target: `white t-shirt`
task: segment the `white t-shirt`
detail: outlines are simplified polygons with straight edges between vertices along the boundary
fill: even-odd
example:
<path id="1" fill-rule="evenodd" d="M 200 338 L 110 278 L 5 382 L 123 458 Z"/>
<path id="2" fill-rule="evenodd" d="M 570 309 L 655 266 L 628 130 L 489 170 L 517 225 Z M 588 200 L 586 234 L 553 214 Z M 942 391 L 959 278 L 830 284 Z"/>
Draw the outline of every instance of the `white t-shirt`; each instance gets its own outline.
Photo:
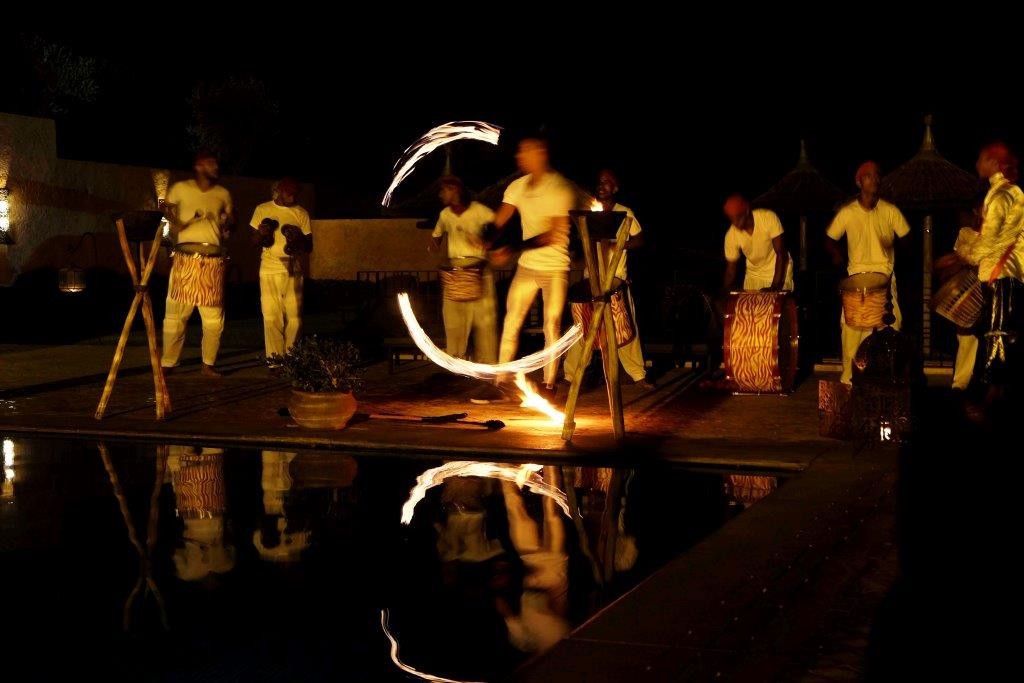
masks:
<path id="1" fill-rule="evenodd" d="M 170 189 L 166 198 L 166 203 L 176 205 L 179 222 L 184 225 L 199 215 L 205 217 L 180 231 L 177 238 L 178 243 L 192 242 L 216 244 L 221 244 L 221 231 L 218 223 L 220 214 L 232 214 L 232 202 L 230 194 L 227 189 L 220 185 L 214 185 L 204 192 L 199 187 L 195 180 L 187 180 L 175 183 Z"/>
<path id="2" fill-rule="evenodd" d="M 847 238 L 847 246 L 849 263 L 848 270 L 849 275 L 864 272 L 876 272 L 888 275 L 893 273 L 894 255 L 893 244 L 896 237 L 904 237 L 909 233 L 910 227 L 900 210 L 892 204 L 880 199 L 872 210 L 865 209 L 856 198 L 841 208 L 837 213 L 826 233 L 829 238 L 837 241 L 845 234 Z"/>
<path id="3" fill-rule="evenodd" d="M 765 209 L 754 209 L 752 212 L 754 227 L 752 234 L 731 224 L 726 234 L 724 244 L 725 258 L 731 262 L 739 261 L 741 254 L 746 257 L 746 280 L 759 281 L 767 280 L 770 284 L 774 279 L 776 264 L 776 255 L 773 245 L 774 238 L 783 234 L 783 227 L 778 217 L 773 211 Z"/>
<path id="4" fill-rule="evenodd" d="M 530 175 L 516 179 L 508 186 L 502 201 L 516 208 L 520 216 L 524 239 L 529 239 L 550 230 L 552 218 L 563 217 L 568 218 L 569 211 L 574 208 L 576 201 L 575 193 L 569 183 L 559 173 L 547 172 L 533 187 L 529 185 Z M 563 242 L 525 251 L 521 255 L 518 262 L 522 267 L 545 272 L 567 272 L 570 268 L 567 234 Z"/>
<path id="5" fill-rule="evenodd" d="M 287 261 L 292 257 L 285 252 L 286 239 L 281 229 L 286 225 L 296 225 L 305 236 L 311 234 L 310 218 L 307 211 L 299 205 L 288 207 L 280 205 L 273 201 L 269 201 L 258 205 L 254 211 L 250 224 L 254 230 L 258 230 L 260 224 L 264 218 L 270 218 L 278 221 L 278 227 L 273 233 L 274 241 L 271 247 L 262 249 L 260 273 L 277 273 L 288 272 Z"/>
<path id="6" fill-rule="evenodd" d="M 486 258 L 486 250 L 481 238 L 486 226 L 494 221 L 494 212 L 483 204 L 474 201 L 458 216 L 450 207 L 444 208 L 440 214 L 432 236 L 438 239 L 447 233 L 447 254 L 449 258 Z"/>
<path id="7" fill-rule="evenodd" d="M 611 211 L 618 212 L 625 212 L 631 219 L 628 235 L 631 237 L 638 235 L 642 230 L 631 209 L 616 202 Z M 615 276 L 622 281 L 627 279 L 627 264 L 628 251 L 624 250 Z M 606 261 L 606 267 L 610 265 L 612 252 L 614 247 L 614 241 L 604 240 L 605 247 L 604 250 Z M 585 267 L 584 272 L 584 278 L 589 275 L 588 271 Z"/>

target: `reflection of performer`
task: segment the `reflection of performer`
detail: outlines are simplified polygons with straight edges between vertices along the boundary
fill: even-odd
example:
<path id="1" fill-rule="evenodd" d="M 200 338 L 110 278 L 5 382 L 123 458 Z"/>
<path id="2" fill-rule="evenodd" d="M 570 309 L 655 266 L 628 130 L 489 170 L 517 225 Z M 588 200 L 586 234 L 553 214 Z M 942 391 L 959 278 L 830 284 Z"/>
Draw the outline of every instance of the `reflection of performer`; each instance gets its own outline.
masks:
<path id="1" fill-rule="evenodd" d="M 303 285 L 303 275 L 300 264 L 296 263 L 297 257 L 312 252 L 313 242 L 308 212 L 296 202 L 299 186 L 292 178 L 283 178 L 277 182 L 273 200 L 257 205 L 250 222 L 254 242 L 262 247 L 260 271 L 261 308 L 264 321 L 265 351 L 268 359 L 275 354 L 283 354 L 294 345 L 301 329 L 301 316 Z"/>
<path id="2" fill-rule="evenodd" d="M 517 210 L 520 216 L 524 241 L 522 253 L 509 289 L 499 355 L 500 363 L 512 361 L 516 355 L 521 328 L 538 291 L 542 293 L 545 348 L 554 344 L 559 338 L 568 288 L 569 254 L 569 212 L 576 203 L 575 194 L 568 182 L 550 167 L 547 143 L 539 139 L 525 139 L 520 142 L 516 159 L 519 168 L 525 175 L 512 182 L 507 188 L 495 218 L 495 226 L 501 231 Z M 554 397 L 559 359 L 554 359 L 544 369 L 544 385 L 538 391 L 550 398 Z M 509 258 L 508 247 L 494 251 L 492 258 L 499 264 Z"/>
<path id="3" fill-rule="evenodd" d="M 514 483 L 502 480 L 502 489 L 507 510 L 510 538 L 526 569 L 519 613 L 515 613 L 509 605 L 499 598 L 498 606 L 506 622 L 510 641 L 516 648 L 526 652 L 542 652 L 548 650 L 568 634 L 570 629 L 566 617 L 568 605 L 568 556 L 564 551 L 565 533 L 560 509 L 551 497 L 543 497 L 543 533 L 527 512 L 520 490 Z M 544 480 L 555 486 L 559 482 L 558 467 L 544 466 Z"/>
<path id="4" fill-rule="evenodd" d="M 1024 193 L 1016 184 L 1018 173 L 1018 160 L 1003 143 L 994 143 L 982 149 L 976 164 L 977 172 L 981 178 L 988 180 L 990 188 L 984 199 L 982 230 L 965 260 L 978 266 L 978 277 L 988 285 L 990 304 L 987 317 L 984 312 L 986 326 L 985 380 L 989 385 L 988 401 L 1000 398 L 1008 385 L 1019 385 L 1021 368 L 1019 335 L 1024 327 L 1022 308 L 1024 293 L 1024 246 L 1019 238 L 1024 221 Z"/>
<path id="5" fill-rule="evenodd" d="M 184 521 L 183 546 L 175 550 L 173 559 L 179 578 L 188 581 L 200 580 L 212 573 L 227 573 L 233 569 L 235 562 L 234 547 L 225 543 L 225 527 L 226 497 L 222 449 L 171 446 L 168 465 L 176 500 L 177 515 Z"/>
<path id="6" fill-rule="evenodd" d="M 499 539 L 488 539 L 486 531 L 486 513 L 481 499 L 491 491 L 492 481 L 476 477 L 454 477 L 445 480 L 443 486 L 442 501 L 447 514 L 444 524 L 434 524 L 438 534 L 437 546 L 439 557 L 442 562 L 458 561 L 476 563 L 488 561 L 505 552 Z"/>
<path id="7" fill-rule="evenodd" d="M 616 202 L 615 197 L 619 189 L 619 180 L 612 170 L 606 169 L 599 172 L 596 188 L 596 196 L 604 211 L 625 212 L 631 219 L 629 237 L 623 249 L 630 250 L 644 246 L 644 237 L 639 224 L 630 208 Z M 623 367 L 636 384 L 646 388 L 652 388 L 651 383 L 646 380 L 646 372 L 638 329 L 637 328 L 633 341 L 618 349 L 618 357 Z M 567 381 L 572 382 L 582 357 L 582 340 L 570 349 L 565 358 L 564 375 Z M 612 288 L 627 280 L 627 253 L 623 252 L 613 283 Z M 636 316 L 631 287 L 626 292 L 635 328 Z M 610 260 L 613 250 L 608 247 L 600 251 Z"/>
<path id="8" fill-rule="evenodd" d="M 784 248 L 783 228 L 778 216 L 772 211 L 765 209 L 751 209 L 749 202 L 742 195 L 734 194 L 726 200 L 723 210 L 731 224 L 725 236 L 724 249 L 727 263 L 723 279 L 723 287 L 727 292 L 734 286 L 738 262 L 742 255 L 746 258 L 746 265 L 743 290 L 768 291 L 793 290 L 793 269 L 792 260 Z"/>
<path id="9" fill-rule="evenodd" d="M 275 562 L 293 562 L 298 560 L 302 552 L 309 546 L 311 532 L 307 530 L 296 531 L 290 530 L 285 505 L 286 494 L 292 489 L 294 482 L 288 467 L 296 457 L 296 453 L 265 450 L 261 453 L 262 461 L 261 485 L 263 493 L 264 518 L 260 529 L 253 532 L 253 542 L 262 559 Z"/>
<path id="10" fill-rule="evenodd" d="M 858 198 L 841 207 L 826 232 L 825 246 L 837 266 L 842 264 L 842 255 L 835 243 L 845 236 L 847 241 L 848 275 L 870 272 L 891 276 L 890 289 L 895 322 L 891 327 L 900 330 L 902 318 L 898 303 L 894 264 L 894 240 L 909 235 L 910 227 L 900 210 L 894 205 L 879 198 L 880 169 L 874 161 L 866 161 L 856 170 L 855 179 L 860 192 Z M 842 311 L 840 317 L 842 344 L 842 366 L 841 383 L 850 384 L 852 379 L 852 361 L 861 343 L 873 330 L 847 327 Z"/>
<path id="11" fill-rule="evenodd" d="M 198 153 L 194 162 L 195 179 L 177 182 L 170 188 L 164 208 L 171 227 L 172 243 L 203 243 L 219 247 L 227 237 L 232 217 L 232 200 L 229 192 L 217 183 L 219 172 L 217 160 L 209 153 Z M 163 355 L 161 363 L 166 371 L 177 366 L 184 342 L 186 325 L 197 305 L 172 298 L 172 287 L 169 287 L 163 326 Z M 203 374 L 215 377 L 221 376 L 214 368 L 224 325 L 223 305 L 213 306 L 198 305 L 203 330 L 202 345 Z M 222 280 L 205 284 L 222 289 Z M 175 274 L 172 268 L 172 284 Z"/>
<path id="12" fill-rule="evenodd" d="M 486 257 L 485 230 L 494 220 L 494 213 L 485 205 L 471 200 L 468 192 L 461 180 L 453 175 L 441 179 L 440 198 L 445 207 L 440 214 L 432 235 L 434 247 L 439 247 L 443 237 L 447 237 L 447 257 L 453 267 L 481 265 Z M 482 295 L 475 300 L 457 301 L 445 296 L 442 309 L 446 336 L 446 353 L 457 358 L 465 358 L 470 335 L 472 331 L 475 361 L 494 365 L 497 361 L 498 351 L 494 278 L 490 269 L 482 269 Z"/>

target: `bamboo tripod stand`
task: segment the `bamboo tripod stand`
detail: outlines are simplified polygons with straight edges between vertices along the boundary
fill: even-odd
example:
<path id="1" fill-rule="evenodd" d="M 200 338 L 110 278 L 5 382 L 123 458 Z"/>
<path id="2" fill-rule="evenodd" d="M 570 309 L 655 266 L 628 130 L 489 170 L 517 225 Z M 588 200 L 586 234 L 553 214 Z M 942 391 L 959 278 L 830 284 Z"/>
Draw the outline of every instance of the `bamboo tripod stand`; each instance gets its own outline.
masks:
<path id="1" fill-rule="evenodd" d="M 148 284 L 161 245 L 162 227 L 158 224 L 148 255 L 144 257 L 142 242 L 139 246 L 139 268 L 136 267 L 127 236 L 123 219 L 118 219 L 116 223 L 120 245 L 135 289 L 135 294 L 117 345 L 105 386 L 94 416 L 98 420 L 103 419 L 117 376 L 134 320 L 141 306 L 146 332 L 147 341 L 154 382 L 156 419 L 162 421 L 172 410 L 171 402 L 160 361 L 160 356 L 157 343 L 156 330 Z M 141 278 L 138 272 L 141 267 Z"/>
<path id="2" fill-rule="evenodd" d="M 622 439 L 625 434 L 621 390 L 619 383 L 619 364 L 617 343 L 611 308 L 609 304 L 614 277 L 622 258 L 632 221 L 625 212 L 607 212 L 573 211 L 569 213 L 577 226 L 582 244 L 594 308 L 589 329 L 583 342 L 580 365 L 572 380 L 566 406 L 562 434 L 563 441 L 571 441 L 575 428 L 575 411 L 582 383 L 584 372 L 591 360 L 598 332 L 605 334 L 605 343 L 601 355 L 613 430 L 616 439 Z M 616 224 L 615 244 L 610 255 L 606 256 L 607 246 L 601 240 L 601 232 L 612 233 L 607 228 Z M 595 221 L 593 234 L 587 221 Z"/>

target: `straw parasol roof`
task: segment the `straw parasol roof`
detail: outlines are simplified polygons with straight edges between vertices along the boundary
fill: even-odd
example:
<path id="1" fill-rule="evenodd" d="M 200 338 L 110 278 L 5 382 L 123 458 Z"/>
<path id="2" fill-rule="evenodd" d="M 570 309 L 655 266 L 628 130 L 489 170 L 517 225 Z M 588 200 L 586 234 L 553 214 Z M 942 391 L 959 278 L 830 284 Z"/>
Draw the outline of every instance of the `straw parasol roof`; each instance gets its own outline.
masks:
<path id="1" fill-rule="evenodd" d="M 833 210 L 838 202 L 842 201 L 846 196 L 842 190 L 826 178 L 810 163 L 807 155 L 805 141 L 801 139 L 799 160 L 795 168 L 789 172 L 768 191 L 754 199 L 753 206 L 770 208 L 777 211 L 791 212 L 805 214 L 809 212 Z"/>
<path id="2" fill-rule="evenodd" d="M 943 158 L 936 149 L 931 128 L 932 119 L 930 115 L 925 117 L 925 133 L 921 148 L 915 156 L 883 178 L 881 188 L 882 195 L 904 209 L 933 209 L 969 205 L 979 190 L 979 180 L 972 174 Z"/>

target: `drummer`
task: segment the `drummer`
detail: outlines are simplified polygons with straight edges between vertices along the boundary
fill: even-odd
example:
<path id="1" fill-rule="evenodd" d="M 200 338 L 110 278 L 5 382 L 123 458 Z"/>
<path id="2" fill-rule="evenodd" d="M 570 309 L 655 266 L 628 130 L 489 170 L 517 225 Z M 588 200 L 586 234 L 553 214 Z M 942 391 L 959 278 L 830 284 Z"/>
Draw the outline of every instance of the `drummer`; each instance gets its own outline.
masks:
<path id="1" fill-rule="evenodd" d="M 599 172 L 596 187 L 596 200 L 600 202 L 604 211 L 613 211 L 624 212 L 631 219 L 628 238 L 624 247 L 627 251 L 636 249 L 644 245 L 645 236 L 631 209 L 617 202 L 616 197 L 619 190 L 620 182 L 615 172 L 609 169 L 603 169 Z M 654 386 L 646 377 L 646 369 L 638 330 L 636 330 L 632 341 L 618 350 L 618 358 L 623 367 L 632 379 L 635 385 L 645 389 L 650 389 Z M 582 351 L 583 341 L 581 340 L 566 353 L 564 365 L 564 378 L 571 383 L 582 359 Z M 616 272 L 614 286 L 627 280 L 627 253 L 623 252 Z M 636 318 L 632 290 L 626 290 L 635 328 Z M 610 259 L 613 250 L 609 249 L 605 251 Z"/>
<path id="2" fill-rule="evenodd" d="M 202 243 L 219 246 L 226 242 L 233 219 L 231 196 L 227 189 L 218 184 L 219 168 L 217 159 L 211 153 L 199 152 L 194 159 L 195 180 L 178 181 L 170 188 L 163 209 L 170 225 L 170 236 L 173 244 Z M 196 305 L 171 299 L 169 286 L 163 326 L 163 353 L 161 363 L 166 373 L 178 365 L 184 341 L 186 326 Z M 210 378 L 222 376 L 214 369 L 224 326 L 223 306 L 198 306 L 202 324 L 202 373 Z"/>
<path id="3" fill-rule="evenodd" d="M 726 267 L 723 279 L 723 288 L 727 291 L 733 288 L 736 277 L 737 265 L 741 255 L 746 257 L 746 265 L 743 289 L 749 291 L 793 291 L 793 262 L 784 246 L 783 228 L 778 216 L 769 209 L 751 209 L 749 202 L 741 194 L 733 194 L 724 202 L 723 211 L 731 223 L 724 240 Z"/>
<path id="4" fill-rule="evenodd" d="M 909 235 L 910 227 L 900 210 L 894 205 L 879 198 L 880 168 L 874 161 L 865 161 L 856 171 L 855 180 L 859 190 L 859 196 L 841 207 L 826 232 L 825 248 L 829 251 L 836 266 L 842 266 L 843 256 L 836 243 L 845 236 L 847 243 L 847 274 L 852 275 L 859 273 L 879 273 L 891 277 L 891 296 L 895 320 L 894 329 L 900 330 L 902 318 L 897 298 L 897 291 L 894 273 L 894 240 Z M 873 330 L 848 327 L 841 312 L 840 321 L 842 344 L 842 372 L 840 381 L 846 384 L 852 383 L 852 360 L 862 342 Z"/>
<path id="5" fill-rule="evenodd" d="M 439 249 L 443 239 L 447 236 L 446 256 L 453 267 L 485 265 L 486 259 L 485 231 L 494 221 L 494 212 L 485 205 L 472 200 L 463 182 L 456 176 L 443 176 L 440 181 L 439 197 L 444 205 L 432 234 L 432 249 Z M 498 347 L 495 284 L 489 267 L 482 270 L 482 296 L 473 301 L 452 301 L 444 297 L 442 311 L 446 337 L 446 353 L 457 358 L 465 358 L 471 332 L 473 336 L 474 361 L 491 365 L 497 362 Z M 500 399 L 502 395 L 491 385 L 484 385 L 474 397 L 477 402 Z"/>
<path id="6" fill-rule="evenodd" d="M 253 242 L 262 248 L 260 271 L 261 308 L 264 321 L 265 351 L 268 363 L 274 354 L 283 354 L 294 345 L 301 329 L 301 314 L 303 290 L 303 275 L 301 266 L 297 261 L 298 257 L 311 252 L 313 245 L 309 214 L 297 201 L 299 186 L 294 179 L 286 177 L 278 181 L 273 192 L 273 200 L 257 206 L 250 221 Z"/>

